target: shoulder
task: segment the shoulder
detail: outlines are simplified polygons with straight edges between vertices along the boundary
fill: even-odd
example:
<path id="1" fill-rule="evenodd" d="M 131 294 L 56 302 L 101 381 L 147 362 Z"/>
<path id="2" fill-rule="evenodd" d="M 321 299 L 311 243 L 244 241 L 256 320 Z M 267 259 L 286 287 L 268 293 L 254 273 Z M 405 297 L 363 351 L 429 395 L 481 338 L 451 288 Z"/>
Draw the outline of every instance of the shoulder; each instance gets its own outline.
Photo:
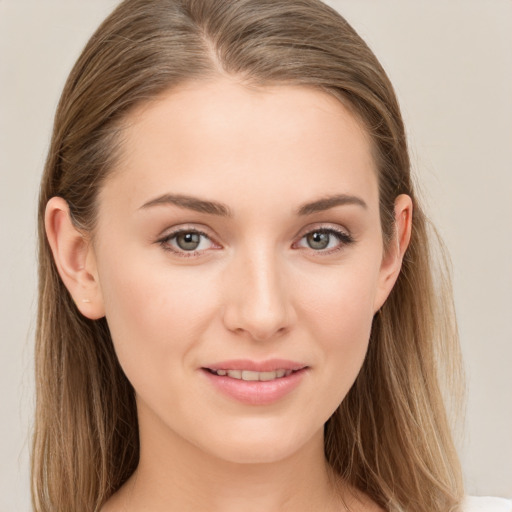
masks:
<path id="1" fill-rule="evenodd" d="M 462 508 L 462 512 L 512 512 L 512 500 L 502 498 L 490 497 L 478 497 L 468 496 L 464 501 Z"/>

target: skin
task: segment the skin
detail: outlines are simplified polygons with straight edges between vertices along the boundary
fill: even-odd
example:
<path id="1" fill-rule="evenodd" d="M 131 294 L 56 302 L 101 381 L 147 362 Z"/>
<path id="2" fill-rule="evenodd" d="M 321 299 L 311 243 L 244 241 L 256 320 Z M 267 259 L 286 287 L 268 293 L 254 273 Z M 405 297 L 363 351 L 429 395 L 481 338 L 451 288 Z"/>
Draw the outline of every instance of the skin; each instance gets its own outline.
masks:
<path id="1" fill-rule="evenodd" d="M 236 511 L 339 510 L 379 510 L 368 498 L 352 491 L 331 476 L 323 456 L 323 426 L 350 389 L 364 361 L 373 315 L 383 304 L 395 282 L 410 235 L 412 208 L 410 197 L 400 195 L 395 202 L 396 240 L 384 251 L 379 215 L 377 177 L 367 134 L 358 121 L 337 99 L 311 88 L 288 86 L 251 88 L 224 77 L 215 81 L 186 84 L 137 109 L 128 118 L 123 156 L 99 195 L 99 224 L 91 240 L 74 229 L 65 200 L 54 197 L 47 205 L 46 223 L 48 236 L 60 275 L 84 316 L 94 319 L 106 316 L 120 363 L 136 391 L 142 454 L 137 472 L 106 505 L 103 512 L 183 510 Z M 201 369 L 213 362 L 240 358 L 260 361 L 275 358 L 292 359 L 308 367 L 296 390 L 270 405 L 248 405 L 226 396 L 213 387 Z M 184 195 L 224 204 L 231 216 L 201 212 L 164 202 L 143 207 L 163 194 Z M 296 213 L 302 205 L 342 193 L 358 200 L 302 215 Z M 187 254 L 171 236 L 175 228 L 203 231 L 197 252 Z M 327 233 L 328 248 L 319 250 L 306 235 L 319 229 L 342 231 L 344 240 Z"/>

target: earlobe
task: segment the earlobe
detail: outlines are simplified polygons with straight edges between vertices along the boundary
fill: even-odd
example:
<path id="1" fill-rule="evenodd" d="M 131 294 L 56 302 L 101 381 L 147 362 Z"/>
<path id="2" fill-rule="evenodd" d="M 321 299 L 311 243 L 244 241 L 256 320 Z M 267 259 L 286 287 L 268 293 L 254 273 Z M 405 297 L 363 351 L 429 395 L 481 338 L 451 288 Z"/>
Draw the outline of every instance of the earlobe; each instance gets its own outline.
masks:
<path id="1" fill-rule="evenodd" d="M 81 313 L 86 317 L 94 320 L 104 316 L 103 300 L 99 283 L 93 249 L 91 243 L 83 233 L 76 228 L 71 219 L 69 207 L 66 201 L 60 197 L 53 197 L 47 203 L 45 215 L 45 227 L 47 236 L 58 272 L 63 282 Z"/>
<path id="2" fill-rule="evenodd" d="M 390 243 L 384 255 L 380 271 L 379 282 L 379 289 L 376 298 L 374 310 L 376 312 L 380 309 L 391 291 L 397 279 L 400 272 L 404 255 L 408 247 L 411 238 L 413 207 L 412 200 L 409 195 L 401 194 L 395 200 L 394 213 L 395 215 L 394 238 Z"/>

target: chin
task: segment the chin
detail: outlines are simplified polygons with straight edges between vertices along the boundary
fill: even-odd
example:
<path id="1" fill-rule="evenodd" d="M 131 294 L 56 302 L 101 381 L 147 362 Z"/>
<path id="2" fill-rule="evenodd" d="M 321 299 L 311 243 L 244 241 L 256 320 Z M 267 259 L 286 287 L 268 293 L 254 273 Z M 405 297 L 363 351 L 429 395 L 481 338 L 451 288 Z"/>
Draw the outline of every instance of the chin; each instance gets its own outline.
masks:
<path id="1" fill-rule="evenodd" d="M 250 426 L 246 425 L 242 428 L 224 430 L 222 436 L 211 442 L 206 450 L 216 457 L 231 463 L 242 464 L 267 464 L 279 462 L 299 453 L 312 443 L 323 442 L 323 424 L 318 431 L 312 430 L 292 428 L 284 425 L 280 426 L 269 424 L 259 421 Z"/>
<path id="2" fill-rule="evenodd" d="M 264 444 L 257 443 L 250 445 L 239 446 L 230 445 L 228 450 L 219 451 L 215 450 L 214 456 L 227 462 L 234 464 L 271 464 L 280 462 L 290 457 L 299 450 L 288 447 L 278 446 L 266 443 Z"/>

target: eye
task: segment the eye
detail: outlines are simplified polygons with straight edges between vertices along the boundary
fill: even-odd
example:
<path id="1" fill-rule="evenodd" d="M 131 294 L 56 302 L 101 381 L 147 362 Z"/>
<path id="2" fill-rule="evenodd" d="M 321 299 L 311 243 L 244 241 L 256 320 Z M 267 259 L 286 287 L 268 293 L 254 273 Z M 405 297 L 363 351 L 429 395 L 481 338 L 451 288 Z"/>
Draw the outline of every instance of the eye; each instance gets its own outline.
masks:
<path id="1" fill-rule="evenodd" d="M 311 249 L 317 252 L 325 252 L 329 253 L 341 249 L 354 241 L 351 235 L 343 231 L 331 228 L 319 228 L 306 233 L 299 241 L 297 245 L 298 247 Z"/>
<path id="2" fill-rule="evenodd" d="M 158 241 L 164 249 L 184 256 L 192 256 L 212 248 L 219 248 L 208 236 L 206 233 L 192 229 L 180 229 L 182 230 L 174 231 Z"/>

